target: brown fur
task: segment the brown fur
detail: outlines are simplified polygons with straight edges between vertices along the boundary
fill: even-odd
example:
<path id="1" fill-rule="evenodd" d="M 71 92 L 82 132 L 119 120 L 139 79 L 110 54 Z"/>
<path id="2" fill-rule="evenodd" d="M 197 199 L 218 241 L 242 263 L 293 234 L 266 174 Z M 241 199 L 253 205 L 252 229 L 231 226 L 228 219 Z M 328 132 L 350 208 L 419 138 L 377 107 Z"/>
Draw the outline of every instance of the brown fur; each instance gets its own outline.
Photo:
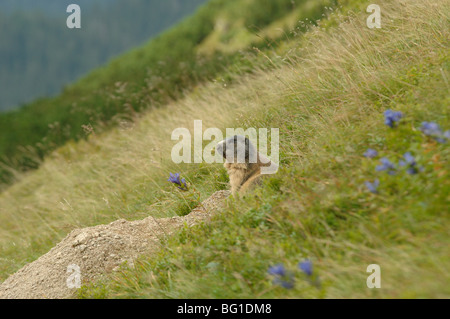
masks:
<path id="1" fill-rule="evenodd" d="M 261 160 L 262 155 L 258 154 L 258 159 L 257 163 L 230 163 L 226 162 L 224 166 L 227 170 L 230 180 L 231 190 L 234 195 L 239 192 L 241 194 L 242 194 L 251 189 L 251 188 L 259 183 L 262 176 L 261 171 L 261 167 L 266 166 L 270 166 L 271 162 L 267 163 L 263 163 Z"/>

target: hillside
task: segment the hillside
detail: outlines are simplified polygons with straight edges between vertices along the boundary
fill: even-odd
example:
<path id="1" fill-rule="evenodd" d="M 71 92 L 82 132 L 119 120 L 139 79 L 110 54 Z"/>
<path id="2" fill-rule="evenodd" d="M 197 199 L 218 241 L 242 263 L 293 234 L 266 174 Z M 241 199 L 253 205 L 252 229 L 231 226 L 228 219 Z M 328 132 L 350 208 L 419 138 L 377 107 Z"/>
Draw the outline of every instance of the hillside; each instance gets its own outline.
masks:
<path id="1" fill-rule="evenodd" d="M 38 98 L 55 96 L 66 86 L 120 54 L 142 44 L 192 13 L 204 0 L 187 0 L 150 1 L 146 0 L 120 1 L 89 0 L 77 2 L 81 9 L 82 27 L 78 31 L 66 28 L 67 8 L 73 1 L 50 0 L 38 1 L 30 0 L 20 1 L 7 0 L 0 3 L 0 65 L 0 77 L 0 112 L 13 109 Z"/>
<path id="2" fill-rule="evenodd" d="M 84 138 L 92 132 L 99 133 L 128 121 L 141 111 L 163 105 L 169 101 L 180 98 L 203 82 L 218 79 L 230 83 L 234 73 L 252 72 L 247 56 L 254 55 L 253 47 L 267 47 L 278 37 L 283 37 L 283 24 L 277 27 L 278 31 L 265 37 L 256 30 L 263 30 L 270 25 L 273 20 L 290 13 L 290 22 L 307 17 L 319 19 L 324 11 L 324 6 L 335 1 L 325 0 L 313 3 L 303 0 L 294 1 L 286 0 L 260 2 L 235 0 L 230 1 L 214 0 L 203 7 L 193 16 L 146 44 L 112 61 L 108 65 L 94 71 L 76 83 L 66 88 L 61 95 L 54 98 L 38 100 L 25 106 L 19 110 L 0 115 L 0 187 L 10 184 L 21 177 L 20 173 L 37 168 L 42 160 L 49 152 L 71 140 L 78 140 Z M 226 52 L 219 50 L 220 45 L 225 46 L 237 34 L 244 36 L 240 41 L 246 49 L 240 51 Z M 217 19 L 223 17 L 235 21 L 219 33 L 214 27 Z M 211 35 L 221 35 L 215 41 L 204 43 L 205 38 L 211 40 Z M 235 69 L 231 73 L 226 68 Z M 197 44 L 203 44 L 201 49 Z"/>
<path id="3" fill-rule="evenodd" d="M 219 8 L 202 37 L 185 45 L 209 61 L 227 61 L 199 81 L 188 78 L 179 83 L 182 93 L 171 99 L 162 99 L 156 108 L 148 105 L 119 125 L 99 133 L 95 130 L 85 140 L 69 141 L 49 154 L 36 170 L 20 176 L 15 183 L 0 194 L 0 277 L 3 281 L 7 276 L 45 253 L 73 229 L 107 223 L 122 218 L 137 220 L 152 216 L 156 218 L 183 216 L 214 192 L 228 187 L 226 172 L 220 164 L 174 164 L 169 157 L 174 143 L 170 137 L 175 128 L 185 127 L 192 131 L 194 120 L 201 119 L 204 127 L 280 128 L 280 171 L 244 198 L 231 198 L 224 209 L 208 223 L 184 229 L 163 242 L 163 248 L 150 255 L 142 255 L 135 267 L 110 274 L 102 282 L 86 283 L 78 297 L 97 298 L 448 298 L 449 218 L 448 141 L 423 127 L 423 122 L 438 122 L 443 132 L 449 130 L 449 2 L 444 0 L 379 1 L 384 16 L 382 29 L 367 29 L 366 1 L 341 1 L 335 6 L 323 3 L 318 11 L 316 1 L 304 1 L 297 6 L 297 17 L 289 10 L 270 19 L 257 18 L 264 22 L 258 32 L 250 32 L 235 18 L 239 11 L 257 17 L 257 10 L 241 10 L 252 1 L 241 1 Z M 164 43 L 179 33 L 173 30 L 146 47 L 130 53 L 73 86 L 77 92 L 96 92 L 98 79 L 139 79 L 139 57 L 156 43 Z M 141 98 L 149 93 L 148 88 L 134 81 L 133 90 L 118 84 L 111 101 Z M 382 289 L 367 289 L 367 270 L 369 264 L 379 264 L 382 270 Z M 187 180 L 190 192 L 181 192 L 167 182 L 170 173 L 179 172 Z M 293 273 L 282 278 L 275 275 L 272 267 L 281 263 Z M 402 118 L 384 122 L 386 110 L 402 111 Z M 312 262 L 313 272 L 298 269 L 298 263 L 307 259 Z M 104 102 L 103 96 L 85 93 L 86 101 Z M 265 43 L 253 50 L 255 33 Z M 374 159 L 364 156 L 370 147 L 378 152 Z M 310 18 L 323 11 L 323 22 Z M 212 28 L 219 20 L 229 28 Z M 277 33 L 280 26 L 288 27 L 293 31 Z M 311 16 L 296 19 L 309 8 Z M 385 172 L 386 161 L 396 163 Z M 196 70 L 202 66 L 194 63 L 190 66 Z M 162 81 L 168 88 L 174 83 Z"/>

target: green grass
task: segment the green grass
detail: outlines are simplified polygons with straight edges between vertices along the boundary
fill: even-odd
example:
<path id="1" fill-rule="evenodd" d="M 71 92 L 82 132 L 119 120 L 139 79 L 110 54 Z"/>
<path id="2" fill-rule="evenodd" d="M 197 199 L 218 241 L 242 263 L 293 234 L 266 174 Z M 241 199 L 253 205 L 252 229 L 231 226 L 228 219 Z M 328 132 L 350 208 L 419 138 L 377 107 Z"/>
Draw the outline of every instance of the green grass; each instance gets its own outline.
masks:
<path id="1" fill-rule="evenodd" d="M 285 70 L 279 71 L 288 84 L 283 93 L 266 102 L 270 105 L 263 116 L 255 117 L 249 125 L 280 128 L 283 167 L 280 172 L 244 199 L 230 200 L 228 206 L 209 224 L 192 229 L 185 229 L 177 236 L 171 238 L 156 256 L 143 257 L 136 268 L 116 274 L 101 284 L 88 285 L 80 293 L 80 297 L 135 298 L 417 298 L 444 298 L 449 296 L 447 267 L 449 260 L 448 214 L 449 194 L 448 170 L 449 148 L 424 136 L 418 129 L 422 121 L 435 121 L 449 128 L 448 85 L 441 71 L 448 72 L 448 59 L 444 35 L 437 26 L 437 16 L 433 15 L 426 21 L 408 21 L 396 12 L 394 21 L 377 34 L 368 30 L 354 29 L 361 24 L 354 20 L 323 37 L 319 47 L 326 52 L 313 50 L 325 58 L 337 58 L 339 62 L 330 65 L 311 58 L 306 65 L 322 72 L 301 77 L 306 63 L 295 63 L 293 73 L 299 76 L 297 81 Z M 297 262 L 309 257 L 322 284 L 320 288 L 311 285 L 304 274 L 297 269 L 295 289 L 289 290 L 273 285 L 267 271 L 269 267 L 281 262 L 294 271 L 297 267 Z M 386 156 L 397 162 L 407 150 L 412 152 L 423 169 L 418 175 L 409 175 L 402 169 L 394 176 L 374 171 L 378 161 L 361 156 L 368 147 L 378 149 L 380 157 Z M 371 290 L 366 287 L 366 267 L 371 264 L 380 264 L 382 273 L 382 289 Z M 382 111 L 389 108 L 401 111 L 406 115 L 397 128 L 391 129 L 384 125 Z M 402 20 L 407 23 L 418 23 L 422 26 L 420 34 L 407 33 L 388 37 Z M 345 47 L 357 40 L 362 46 L 333 57 L 333 44 Z M 372 194 L 365 189 L 364 181 L 380 178 L 379 194 Z M 309 40 L 317 45 L 320 35 L 314 34 Z M 380 48 L 384 49 L 382 56 L 370 55 Z M 433 53 L 426 52 L 431 46 L 437 49 Z M 408 32 L 407 24 L 400 32 Z"/>
<path id="2" fill-rule="evenodd" d="M 21 160 L 13 157 L 7 160 L 13 164 L 5 168 L 15 176 L 15 183 L 0 194 L 0 247 L 1 251 L 0 268 L 0 280 L 46 252 L 73 229 L 110 222 L 118 218 L 138 219 L 150 215 L 164 217 L 187 213 L 189 208 L 168 192 L 167 177 L 169 171 L 178 170 L 170 161 L 170 135 L 173 128 L 191 125 L 193 113 L 206 122 L 225 127 L 224 123 L 234 116 L 226 103 L 212 107 L 207 100 L 216 99 L 226 85 L 239 81 L 241 75 L 257 72 L 260 68 L 269 69 L 281 64 L 281 59 L 268 61 L 267 56 L 279 56 L 272 49 L 264 50 L 265 43 L 253 44 L 265 54 L 259 54 L 251 48 L 228 56 L 234 62 L 211 83 L 199 87 L 189 82 L 187 87 L 183 87 L 188 97 L 179 103 L 166 102 L 157 107 L 147 100 L 149 85 L 163 85 L 168 90 L 156 90 L 162 94 L 173 93 L 173 78 L 157 77 L 140 85 L 142 72 L 169 47 L 176 58 L 181 54 L 185 57 L 185 51 L 199 41 L 186 36 L 186 32 L 193 32 L 193 36 L 199 36 L 196 26 L 204 26 L 204 19 L 215 19 L 206 13 L 216 10 L 222 13 L 242 4 L 238 1 L 214 1 L 195 16 L 143 47 L 121 57 L 76 83 L 60 96 L 50 101 L 39 101 L 23 111 L 35 110 L 28 116 L 46 126 L 48 122 L 42 115 L 50 116 L 54 109 L 58 117 L 67 115 L 61 105 L 72 105 L 78 109 L 75 113 L 70 111 L 67 117 L 70 126 L 75 130 L 83 123 L 85 138 L 77 142 L 65 138 L 61 132 L 64 125 L 51 124 L 54 135 L 64 145 L 47 155 L 43 162 L 35 157 L 36 149 L 31 147 L 22 150 L 21 156 L 33 163 L 37 160 L 36 170 L 24 174 L 10 168 L 21 166 Z M 212 190 L 226 187 L 225 173 L 217 166 L 184 167 L 185 172 L 190 171 L 189 180 L 194 183 L 202 181 L 198 188 L 204 200 Z M 131 113 L 118 115 L 114 120 L 117 125 L 106 126 L 85 121 L 78 100 L 93 117 L 106 115 L 99 108 L 136 100 L 144 109 L 141 114 L 130 108 Z M 7 135 L 17 132 L 39 139 L 41 134 L 4 118 L 5 122 L 0 126 L 7 134 L 0 134 L 0 138 L 14 146 L 16 135 L 11 139 Z M 211 66 L 223 68 L 231 63 L 227 58 L 221 59 L 219 54 L 214 58 L 218 64 L 206 63 Z M 172 73 L 175 78 L 182 74 L 163 64 L 156 69 L 165 74 Z M 204 66 L 193 63 L 194 69 L 190 75 L 200 73 Z M 243 10 L 238 17 L 245 18 L 252 14 L 252 10 Z M 218 120 L 211 112 L 215 107 L 223 116 Z M 256 1 L 245 1 L 245 7 L 255 6 Z M 186 45 L 177 42 L 179 38 L 192 41 Z M 13 126 L 16 130 L 7 130 L 6 124 Z M 136 94 L 129 90 L 131 84 L 136 89 Z M 227 114 L 219 108 L 227 108 L 231 112 Z M 235 100 L 234 107 L 238 107 L 241 101 Z M 32 121 L 24 120 L 24 125 L 29 125 Z M 53 139 L 49 137 L 48 142 L 54 146 Z M 241 25 L 229 29 L 242 28 L 246 26 Z M 203 60 L 199 54 L 195 59 Z M 130 81 L 130 85 L 126 86 L 126 79 Z"/>
<path id="3" fill-rule="evenodd" d="M 252 74 L 237 76 L 227 88 L 220 82 L 205 83 L 182 99 L 144 113 L 129 127 L 120 127 L 103 134 L 91 135 L 87 141 L 71 142 L 51 154 L 40 167 L 0 194 L 0 240 L 2 255 L 0 263 L 2 277 L 45 252 L 71 229 L 110 221 L 119 218 L 138 219 L 149 215 L 162 217 L 186 214 L 186 204 L 166 181 L 170 172 L 179 172 L 206 198 L 215 191 L 226 187 L 226 175 L 222 165 L 192 164 L 175 165 L 170 161 L 171 131 L 179 127 L 192 128 L 194 119 L 203 119 L 203 127 L 274 127 L 280 129 L 280 171 L 264 180 L 263 185 L 244 197 L 227 200 L 227 205 L 210 223 L 184 229 L 167 240 L 159 253 L 141 257 L 135 268 L 111 274 L 99 282 L 85 284 L 78 295 L 82 298 L 448 298 L 449 232 L 449 187 L 448 176 L 449 144 L 440 144 L 426 136 L 418 129 L 423 121 L 435 121 L 445 130 L 450 128 L 449 111 L 448 3 L 444 1 L 385 1 L 380 2 L 383 14 L 383 29 L 371 30 L 366 27 L 365 1 L 346 2 L 355 13 L 334 13 L 318 27 L 310 25 L 305 36 L 292 36 L 269 51 L 260 51 L 257 61 L 250 63 Z M 398 162 L 406 151 L 412 152 L 423 171 L 411 176 L 401 169 L 393 176 L 374 170 L 382 156 Z M 281 262 L 296 274 L 295 288 L 288 290 L 273 284 L 267 268 Z M 321 281 L 320 289 L 312 285 L 296 265 L 305 258 L 312 259 L 315 274 Z M 368 289 L 366 267 L 371 264 L 381 265 L 382 289 Z M 388 109 L 403 111 L 404 117 L 393 130 L 384 124 L 383 112 Z M 379 194 L 370 194 L 363 182 L 380 179 Z M 378 158 L 368 159 L 362 155 L 369 147 L 379 150 Z"/>

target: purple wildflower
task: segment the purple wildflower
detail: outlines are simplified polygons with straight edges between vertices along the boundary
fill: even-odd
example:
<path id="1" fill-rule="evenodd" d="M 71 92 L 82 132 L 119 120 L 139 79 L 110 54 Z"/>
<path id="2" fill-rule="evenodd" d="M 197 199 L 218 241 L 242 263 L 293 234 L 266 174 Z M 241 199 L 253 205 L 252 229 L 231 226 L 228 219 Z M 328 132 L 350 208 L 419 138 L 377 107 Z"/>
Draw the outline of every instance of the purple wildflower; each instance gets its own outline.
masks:
<path id="1" fill-rule="evenodd" d="M 390 175 L 394 175 L 396 170 L 395 165 L 386 158 L 379 159 L 381 160 L 382 165 L 378 165 L 376 168 L 376 171 L 388 171 L 386 172 Z"/>
<path id="2" fill-rule="evenodd" d="M 438 124 L 434 122 L 423 122 L 421 127 L 420 129 L 425 135 L 430 136 L 434 136 L 441 135 L 442 133 L 442 131 L 439 125 L 440 124 Z"/>
<path id="3" fill-rule="evenodd" d="M 283 264 L 278 264 L 269 268 L 268 272 L 270 275 L 281 276 L 285 276 L 286 272 L 284 267 Z"/>
<path id="4" fill-rule="evenodd" d="M 313 272 L 313 266 L 312 262 L 308 259 L 303 261 L 298 264 L 298 268 L 303 271 L 303 272 L 309 276 L 312 276 Z"/>
<path id="5" fill-rule="evenodd" d="M 408 167 L 407 172 L 412 175 L 416 174 L 418 173 L 417 166 L 415 159 L 410 152 L 408 152 L 404 154 L 404 161 L 402 160 L 399 161 L 399 166 L 403 167 L 407 166 Z"/>
<path id="6" fill-rule="evenodd" d="M 379 184 L 379 180 L 377 179 L 373 182 L 366 181 L 365 184 L 369 191 L 373 193 L 378 193 L 377 189 L 378 189 Z"/>
<path id="7" fill-rule="evenodd" d="M 290 289 L 294 288 L 294 282 L 292 277 L 288 280 L 284 280 L 278 277 L 273 280 L 273 284 L 278 285 L 286 289 Z"/>
<path id="8" fill-rule="evenodd" d="M 444 133 L 444 137 L 449 140 L 450 140 L 450 130 L 448 130 Z"/>
<path id="9" fill-rule="evenodd" d="M 404 154 L 404 157 L 405 161 L 401 160 L 399 162 L 399 166 L 401 166 L 403 167 L 408 165 L 413 166 L 417 165 L 416 164 L 416 162 L 414 158 L 410 152 L 408 152 Z"/>
<path id="10" fill-rule="evenodd" d="M 174 174 L 170 173 L 170 179 L 169 177 L 168 181 L 176 185 L 180 190 L 184 190 L 184 191 L 188 190 L 188 188 L 186 182 L 184 178 L 180 179 L 180 173 L 176 173 Z"/>
<path id="11" fill-rule="evenodd" d="M 410 152 L 408 152 L 404 154 L 404 157 L 407 163 L 411 165 L 416 165 L 415 159 L 414 158 Z"/>
<path id="12" fill-rule="evenodd" d="M 291 272 L 287 272 L 283 264 L 277 264 L 277 265 L 270 267 L 269 268 L 268 273 L 273 276 L 275 277 L 273 281 L 273 285 L 278 285 L 286 289 L 292 289 L 294 286 L 294 277 L 292 273 Z"/>
<path id="13" fill-rule="evenodd" d="M 369 148 L 363 155 L 368 158 L 373 158 L 377 156 L 378 154 L 378 152 L 376 150 Z"/>
<path id="14" fill-rule="evenodd" d="M 421 127 L 420 130 L 426 135 L 435 139 L 437 142 L 442 143 L 446 143 L 450 138 L 450 131 L 443 132 L 441 128 L 438 123 L 432 122 L 423 122 Z"/>
<path id="15" fill-rule="evenodd" d="M 396 122 L 398 122 L 403 116 L 402 112 L 398 111 L 387 110 L 384 112 L 385 120 L 385 124 L 390 127 L 393 128 Z"/>

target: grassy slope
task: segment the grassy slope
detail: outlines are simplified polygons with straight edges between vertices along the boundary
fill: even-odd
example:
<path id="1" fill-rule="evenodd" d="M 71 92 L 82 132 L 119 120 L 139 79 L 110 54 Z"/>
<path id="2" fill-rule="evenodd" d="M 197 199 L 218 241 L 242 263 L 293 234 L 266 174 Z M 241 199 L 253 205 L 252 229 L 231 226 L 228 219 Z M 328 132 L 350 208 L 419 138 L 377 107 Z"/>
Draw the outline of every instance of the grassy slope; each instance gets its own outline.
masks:
<path id="1" fill-rule="evenodd" d="M 38 167 L 45 155 L 69 141 L 83 138 L 92 131 L 99 133 L 131 120 L 138 112 L 164 105 L 169 101 L 180 98 L 202 83 L 214 79 L 222 79 L 223 83 L 232 80 L 226 68 L 231 65 L 239 66 L 234 72 L 251 72 L 247 61 L 242 60 L 243 52 L 222 52 L 217 50 L 212 54 L 198 54 L 197 46 L 214 31 L 217 17 L 224 14 L 226 19 L 233 19 L 240 24 L 227 26 L 220 35 L 220 42 L 228 45 L 229 39 L 234 39 L 237 33 L 248 33 L 247 27 L 253 31 L 262 30 L 274 19 L 281 17 L 306 3 L 313 3 L 309 0 L 266 0 L 262 3 L 256 0 L 211 0 L 194 15 L 151 41 L 147 44 L 111 61 L 108 65 L 97 69 L 76 83 L 65 88 L 61 95 L 54 98 L 37 100 L 16 111 L 0 114 L 0 191 L 4 183 L 9 184 L 21 178 L 20 172 Z M 321 0 L 304 11 L 295 10 L 299 19 L 306 16 L 317 20 L 323 12 L 322 4 L 330 5 L 335 0 Z M 270 42 L 254 36 L 244 41 L 245 55 L 252 54 L 252 46 L 266 47 Z M 272 4 L 271 10 L 266 10 L 268 4 Z"/>
<path id="2" fill-rule="evenodd" d="M 149 85 L 168 88 L 155 90 L 163 94 L 174 93 L 171 86 L 180 74 L 176 72 L 172 77 L 158 77 L 143 81 L 142 75 L 149 63 L 161 56 L 162 52 L 169 51 L 172 56 L 164 55 L 168 59 L 179 59 L 181 47 L 192 56 L 197 41 L 201 42 L 202 32 L 197 30 L 199 25 L 210 31 L 204 23 L 215 17 L 207 14 L 217 10 L 231 19 L 237 17 L 242 20 L 264 25 L 270 22 L 260 21 L 267 13 L 264 9 L 256 20 L 253 14 L 257 0 L 246 0 L 222 1 L 214 1 L 189 20 L 182 23 L 146 46 L 135 50 L 114 61 L 108 66 L 95 71 L 48 105 L 50 109 L 62 103 L 69 103 L 71 98 L 80 100 L 95 117 L 104 113 L 94 109 L 128 102 L 134 100 L 142 108 L 152 109 L 149 114 L 139 121 L 140 113 L 121 114 L 117 119 L 118 125 L 109 132 L 100 134 L 95 125 L 87 137 L 88 142 L 84 140 L 78 142 L 70 141 L 47 157 L 38 170 L 25 174 L 19 174 L 18 181 L 0 195 L 0 279 L 46 252 L 72 229 L 108 222 L 121 217 L 138 219 L 150 214 L 160 217 L 188 212 L 190 208 L 167 197 L 165 176 L 168 172 L 166 155 L 170 153 L 170 135 L 173 128 L 193 124 L 189 116 L 184 116 L 175 102 L 161 108 L 153 108 L 149 96 Z M 228 85 L 241 74 L 254 72 L 253 65 L 273 67 L 264 56 L 258 56 L 249 49 L 228 55 L 235 63 L 225 71 L 218 74 L 211 88 L 194 88 L 195 83 L 189 83 L 192 97 L 210 94 L 205 92 Z M 220 42 L 226 42 L 230 35 L 244 29 L 244 25 L 234 25 L 222 32 Z M 297 8 L 297 15 L 319 16 L 325 8 L 316 5 L 304 12 Z M 216 55 L 216 64 L 210 61 L 208 68 L 223 69 L 231 61 Z M 192 78 L 203 72 L 202 62 L 205 56 L 199 54 L 192 63 L 197 66 Z M 105 90 L 100 90 L 102 83 L 114 83 L 120 79 L 122 84 Z M 197 175 L 191 178 L 208 179 L 202 174 L 209 171 L 210 167 L 201 167 Z M 197 110 L 197 118 L 207 119 L 204 115 L 205 106 Z M 154 71 L 165 74 L 177 66 L 171 66 Z M 44 112 L 37 104 L 47 105 L 45 100 L 34 105 L 37 113 Z M 221 172 L 221 188 L 226 186 L 225 173 Z M 67 119 L 75 123 L 78 119 L 72 114 Z M 205 184 L 203 198 L 211 191 Z M 178 41 L 180 37 L 185 41 L 194 41 L 184 44 Z M 250 43 L 260 47 L 262 38 L 256 43 Z M 332 2 L 324 0 L 319 3 L 324 5 Z M 187 33 L 199 38 L 185 37 Z M 235 11 L 242 6 L 246 10 Z M 1 134 L 0 138 L 8 138 Z M 155 170 L 164 167 L 162 171 Z"/>
<path id="3" fill-rule="evenodd" d="M 196 85 L 197 81 L 205 80 L 206 75 L 214 76 L 219 70 L 218 65 L 206 63 L 193 71 L 193 65 L 196 61 L 193 49 L 197 41 L 201 41 L 208 33 L 217 10 L 221 10 L 224 3 L 220 0 L 215 0 L 213 4 L 200 10 L 195 16 L 189 18 L 142 47 L 134 50 L 115 59 L 105 66 L 95 70 L 79 81 L 67 87 L 58 97 L 38 100 L 17 110 L 0 115 L 0 168 L 0 181 L 9 182 L 22 178 L 16 170 L 37 167 L 44 155 L 72 139 L 78 140 L 86 135 L 82 125 L 91 126 L 97 133 L 121 121 L 126 120 L 137 111 L 157 105 L 170 99 L 177 98 L 182 94 L 181 90 Z M 9 166 L 2 171 L 2 161 Z M 185 38 L 185 43 L 176 40 Z"/>
<path id="4" fill-rule="evenodd" d="M 212 223 L 194 230 L 185 230 L 177 237 L 171 239 L 157 257 L 144 258 L 136 270 L 125 271 L 98 288 L 90 287 L 85 296 L 173 298 L 248 297 L 449 297 L 447 266 L 449 253 L 448 221 L 448 145 L 442 145 L 423 137 L 417 128 L 422 121 L 433 120 L 449 127 L 448 84 L 445 79 L 448 68 L 448 26 L 443 12 L 448 12 L 445 7 L 412 1 L 408 5 L 382 5 L 386 23 L 382 30 L 371 31 L 365 28 L 361 15 L 344 23 L 329 35 L 319 30 L 314 31 L 308 36 L 307 49 L 287 53 L 293 68 L 286 67 L 241 84 L 228 98 L 241 94 L 247 95 L 246 102 L 258 109 L 261 115 L 235 125 L 262 127 L 280 127 L 283 167 L 280 173 L 244 200 L 231 201 L 228 208 Z M 381 155 L 398 160 L 404 152 L 411 151 L 426 169 L 415 177 L 402 172 L 394 176 L 378 174 L 381 181 L 380 195 L 372 195 L 363 188 L 363 182 L 374 178 L 375 160 L 364 159 L 361 155 L 369 146 L 378 149 Z M 295 289 L 287 290 L 272 285 L 267 274 L 268 267 L 280 261 L 292 269 L 302 258 L 311 258 L 323 284 L 322 289 L 312 288 L 300 274 Z M 365 285 L 367 264 L 378 263 L 382 270 L 382 290 L 369 290 Z M 388 129 L 383 123 L 382 113 L 387 107 L 404 111 L 406 117 L 396 130 Z M 427 19 L 421 18 L 425 10 Z"/>
<path id="5" fill-rule="evenodd" d="M 365 13 L 348 18 L 336 14 L 330 20 L 342 22 L 328 31 L 315 27 L 305 36 L 283 44 L 267 58 L 277 66 L 274 70 L 256 69 L 254 75 L 241 78 L 231 87 L 224 88 L 221 83 L 212 83 L 196 90 L 183 100 L 147 113 L 131 127 L 123 127 L 104 135 L 92 136 L 88 142 L 69 143 L 44 162 L 41 168 L 0 195 L 2 260 L 2 274 L 6 274 L 39 254 L 75 226 L 92 225 L 119 217 L 140 218 L 148 215 L 167 216 L 187 212 L 186 203 L 166 182 L 168 172 L 180 171 L 204 198 L 216 190 L 226 187 L 226 177 L 220 165 L 175 165 L 170 162 L 170 132 L 177 127 L 192 127 L 193 119 L 202 119 L 205 127 L 280 127 L 281 171 L 244 199 L 230 200 L 228 207 L 210 224 L 185 230 L 167 241 L 165 249 L 148 259 L 144 256 L 136 269 L 119 273 L 101 284 L 83 289 L 83 297 L 422 297 L 448 297 L 449 240 L 448 235 L 448 145 L 439 144 L 425 137 L 417 129 L 422 121 L 435 121 L 445 128 L 449 128 L 448 91 L 448 4 L 443 0 L 430 2 L 414 0 L 399 4 L 395 1 L 382 1 L 383 29 L 370 31 L 365 25 Z M 268 266 L 281 262 L 293 269 L 302 258 L 311 258 L 323 284 L 320 290 L 312 287 L 299 275 L 295 289 L 287 290 L 272 285 L 267 272 Z M 375 172 L 376 160 L 368 160 L 361 155 L 369 147 L 376 148 L 381 155 L 397 160 L 407 151 L 411 151 L 425 170 L 412 177 L 401 171 L 395 177 Z M 383 289 L 371 290 L 366 288 L 366 266 L 373 263 L 381 264 Z M 406 115 L 397 129 L 389 129 L 383 123 L 382 112 L 388 108 L 400 110 Z M 380 179 L 380 194 L 366 192 L 363 183 L 376 177 Z"/>
<path id="6" fill-rule="evenodd" d="M 179 121 L 188 118 L 176 110 L 180 107 L 174 103 L 162 108 L 152 108 L 147 98 L 138 104 L 152 111 L 139 122 L 140 114 L 133 112 L 118 117 L 118 124 L 110 133 L 99 134 L 96 125 L 86 139 L 78 142 L 70 141 L 46 158 L 39 170 L 20 175 L 17 182 L 7 190 L 0 194 L 0 279 L 43 254 L 58 242 L 72 229 L 105 223 L 121 217 L 138 219 L 149 214 L 161 217 L 189 211 L 189 206 L 176 203 L 172 205 L 165 192 L 167 168 L 162 171 L 155 170 L 165 166 L 159 161 L 168 161 L 166 155 L 170 153 L 169 139 L 173 127 L 185 126 L 193 121 Z M 203 25 L 205 13 L 216 10 L 226 14 L 231 19 L 237 15 L 226 12 L 236 11 L 235 5 L 242 5 L 238 0 L 231 1 L 215 1 L 193 18 L 196 23 L 185 22 L 143 48 L 137 49 L 125 55 L 104 68 L 94 72 L 71 88 L 56 100 L 66 100 L 71 97 L 84 100 L 86 109 L 96 101 L 101 105 L 139 99 L 149 93 L 147 85 L 138 85 L 142 79 L 137 70 L 145 67 L 148 61 L 160 56 L 160 52 L 180 37 L 184 38 L 187 24 L 189 30 L 196 29 L 195 24 Z M 247 50 L 236 53 L 229 57 L 236 61 L 228 70 L 217 75 L 212 86 L 220 88 L 231 83 L 240 74 L 253 72 L 252 64 L 271 65 L 265 58 Z M 113 82 L 120 78 L 123 83 L 130 81 L 136 90 L 140 87 L 136 94 L 130 93 L 130 85 L 125 89 L 120 85 L 104 93 L 97 91 L 99 83 Z M 244 0 L 245 10 L 241 10 L 239 17 L 251 19 L 255 0 Z M 174 78 L 157 78 L 154 85 L 170 86 Z M 223 43 L 228 37 L 228 33 L 238 32 L 244 26 L 233 26 L 223 32 Z M 191 96 L 199 96 L 210 89 L 193 88 Z M 200 179 L 208 179 L 201 174 L 211 168 L 203 166 L 197 175 Z M 197 117 L 206 119 L 202 107 Z M 222 187 L 226 186 L 225 175 L 222 171 Z M 230 61 L 217 58 L 220 65 Z M 311 14 L 311 9 L 305 13 L 297 11 L 298 15 Z M 319 11 L 312 10 L 315 16 L 324 9 L 319 7 Z M 170 204 L 162 210 L 160 202 Z M 204 58 L 200 55 L 195 58 L 200 61 Z M 222 69 L 225 65 L 210 67 Z M 328 4 L 329 0 L 323 0 L 321 4 Z M 201 65 L 194 75 L 203 69 Z M 209 189 L 205 186 L 204 197 Z"/>

